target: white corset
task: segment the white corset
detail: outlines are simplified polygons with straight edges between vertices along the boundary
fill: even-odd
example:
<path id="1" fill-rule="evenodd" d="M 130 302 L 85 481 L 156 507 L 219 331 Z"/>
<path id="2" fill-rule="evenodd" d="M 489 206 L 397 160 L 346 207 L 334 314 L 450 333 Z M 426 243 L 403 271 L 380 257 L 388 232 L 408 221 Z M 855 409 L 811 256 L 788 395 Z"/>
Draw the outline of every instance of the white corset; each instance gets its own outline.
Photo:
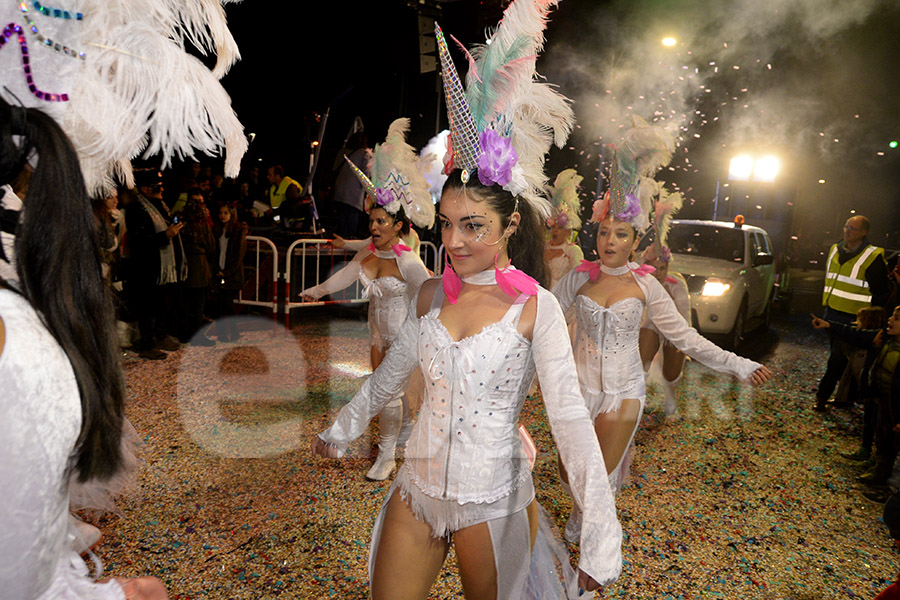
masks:
<path id="1" fill-rule="evenodd" d="M 627 392 L 630 397 L 641 398 L 645 395 L 644 376 L 639 351 L 639 335 L 644 303 L 637 297 L 625 298 L 608 307 L 601 306 L 586 295 L 577 295 L 576 300 L 577 335 L 575 347 L 575 356 L 582 393 L 589 402 L 600 393 L 615 395 Z"/>
<path id="2" fill-rule="evenodd" d="M 516 330 L 523 306 L 528 297 L 523 295 L 510 307 L 503 319 L 486 327 L 478 333 L 455 342 L 438 318 L 443 295 L 439 287 L 429 312 L 420 319 L 418 346 L 419 365 L 425 377 L 426 396 L 407 446 L 405 467 L 417 488 L 430 497 L 455 500 L 461 503 L 494 501 L 507 495 L 531 475 L 517 429 L 519 413 L 534 375 L 531 343 Z"/>
<path id="3" fill-rule="evenodd" d="M 381 350 L 390 345 L 398 334 L 407 317 L 409 304 L 407 283 L 396 277 L 390 276 L 371 279 L 360 269 L 360 281 L 365 286 L 364 297 L 368 297 L 369 301 L 368 314 L 368 323 L 371 344 Z"/>

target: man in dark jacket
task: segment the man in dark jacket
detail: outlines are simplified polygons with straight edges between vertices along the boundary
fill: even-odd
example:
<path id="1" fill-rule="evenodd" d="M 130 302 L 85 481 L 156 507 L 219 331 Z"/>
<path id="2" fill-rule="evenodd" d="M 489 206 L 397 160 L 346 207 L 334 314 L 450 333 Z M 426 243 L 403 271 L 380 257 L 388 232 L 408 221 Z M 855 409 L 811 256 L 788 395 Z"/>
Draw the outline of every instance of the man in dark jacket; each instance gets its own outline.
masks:
<path id="1" fill-rule="evenodd" d="M 125 211 L 126 239 L 128 258 L 127 277 L 128 295 L 138 322 L 140 339 L 136 348 L 142 357 L 150 359 L 166 358 L 165 350 L 176 350 L 179 342 L 166 335 L 178 332 L 180 309 L 178 305 L 178 287 L 187 277 L 187 268 L 179 234 L 184 225 L 173 218 L 163 199 L 162 174 L 156 169 L 135 170 L 135 179 L 138 195 Z"/>

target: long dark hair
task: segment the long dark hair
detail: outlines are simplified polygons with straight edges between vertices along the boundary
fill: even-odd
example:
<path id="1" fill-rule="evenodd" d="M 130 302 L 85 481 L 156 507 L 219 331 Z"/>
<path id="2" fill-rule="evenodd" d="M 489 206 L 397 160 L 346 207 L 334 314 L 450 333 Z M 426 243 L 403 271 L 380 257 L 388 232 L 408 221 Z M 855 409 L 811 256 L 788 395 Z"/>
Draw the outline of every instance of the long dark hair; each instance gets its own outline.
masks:
<path id="1" fill-rule="evenodd" d="M 393 221 L 393 224 L 401 223 L 400 236 L 405 236 L 409 234 L 411 223 L 410 219 L 406 215 L 405 210 L 402 206 L 397 210 L 396 214 L 392 214 L 377 204 L 373 204 L 370 211 L 380 208 L 384 210 L 385 214 Z"/>
<path id="2" fill-rule="evenodd" d="M 218 209 L 227 208 L 231 216 L 227 224 L 222 224 L 217 214 L 214 220 L 213 232 L 217 239 L 222 236 L 223 230 L 227 238 L 231 238 L 245 230 L 245 225 L 239 220 L 237 210 L 234 204 L 222 204 Z"/>
<path id="3" fill-rule="evenodd" d="M 120 444 L 123 415 L 124 381 L 119 356 L 119 348 L 110 291 L 102 279 L 99 234 L 75 150 L 53 118 L 36 109 L 12 108 L 0 97 L 0 184 L 7 183 L 20 173 L 30 152 L 37 151 L 38 162 L 31 177 L 22 215 L 16 232 L 15 249 L 21 294 L 39 314 L 47 328 L 66 353 L 75 374 L 81 399 L 82 423 L 69 468 L 74 468 L 81 483 L 93 478 L 107 479 L 118 471 L 122 463 Z M 12 135 L 21 135 L 19 148 L 13 141 Z M 4 288 L 15 289 L 1 279 Z"/>
<path id="4" fill-rule="evenodd" d="M 513 212 L 519 212 L 520 219 L 517 229 L 508 239 L 508 253 L 513 265 L 537 280 L 545 288 L 550 280 L 548 268 L 545 260 L 546 228 L 543 221 L 529 202 L 521 199 L 517 202 L 515 197 L 509 192 L 502 189 L 499 185 L 485 186 L 475 176 L 463 185 L 461 178 L 461 171 L 455 170 L 448 178 L 443 189 L 448 190 L 465 188 L 467 192 L 488 203 L 491 208 L 501 215 L 501 228 L 508 228 Z"/>

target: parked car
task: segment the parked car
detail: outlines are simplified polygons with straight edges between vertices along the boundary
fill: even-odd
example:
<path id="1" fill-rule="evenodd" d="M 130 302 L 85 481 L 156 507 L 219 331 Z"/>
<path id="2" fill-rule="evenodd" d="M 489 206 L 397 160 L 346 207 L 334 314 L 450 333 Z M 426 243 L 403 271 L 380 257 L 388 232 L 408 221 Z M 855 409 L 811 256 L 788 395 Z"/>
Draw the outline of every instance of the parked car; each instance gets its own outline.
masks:
<path id="1" fill-rule="evenodd" d="M 771 315 L 775 278 L 774 254 L 769 235 L 759 227 L 719 221 L 685 220 L 673 220 L 667 241 L 673 254 L 669 269 L 681 273 L 686 279 L 690 294 L 693 326 L 702 334 L 714 339 L 726 348 L 737 349 L 744 333 L 757 325 L 768 327 Z"/>

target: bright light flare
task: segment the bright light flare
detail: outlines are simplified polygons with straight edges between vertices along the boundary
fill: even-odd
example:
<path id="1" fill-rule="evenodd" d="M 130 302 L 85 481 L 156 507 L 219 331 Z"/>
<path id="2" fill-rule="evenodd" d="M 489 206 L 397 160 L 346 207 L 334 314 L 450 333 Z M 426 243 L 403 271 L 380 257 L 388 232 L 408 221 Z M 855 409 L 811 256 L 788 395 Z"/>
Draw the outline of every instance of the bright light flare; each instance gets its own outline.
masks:
<path id="1" fill-rule="evenodd" d="M 775 180 L 780 170 L 780 161 L 777 157 L 769 155 L 756 160 L 754 167 L 753 176 L 754 181 L 771 183 Z"/>
<path id="2" fill-rule="evenodd" d="M 677 42 L 675 38 L 671 37 L 666 37 L 661 40 L 662 45 L 666 46 L 667 47 L 671 47 L 675 46 Z"/>
<path id="3" fill-rule="evenodd" d="M 755 159 L 752 155 L 744 154 L 732 158 L 729 165 L 728 179 L 736 181 L 750 181 L 768 183 L 773 182 L 777 176 L 780 170 L 780 161 L 777 157 L 770 155 Z"/>
<path id="4" fill-rule="evenodd" d="M 730 160 L 728 177 L 730 180 L 741 181 L 749 181 L 753 170 L 754 158 L 749 155 L 739 155 Z"/>

